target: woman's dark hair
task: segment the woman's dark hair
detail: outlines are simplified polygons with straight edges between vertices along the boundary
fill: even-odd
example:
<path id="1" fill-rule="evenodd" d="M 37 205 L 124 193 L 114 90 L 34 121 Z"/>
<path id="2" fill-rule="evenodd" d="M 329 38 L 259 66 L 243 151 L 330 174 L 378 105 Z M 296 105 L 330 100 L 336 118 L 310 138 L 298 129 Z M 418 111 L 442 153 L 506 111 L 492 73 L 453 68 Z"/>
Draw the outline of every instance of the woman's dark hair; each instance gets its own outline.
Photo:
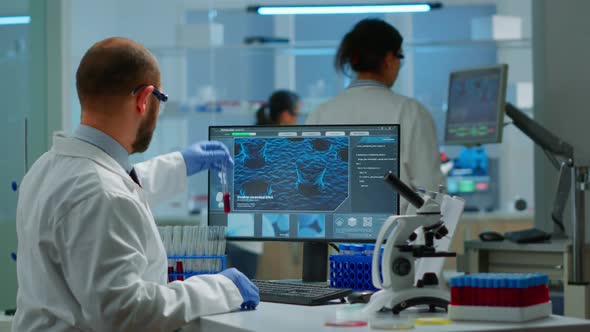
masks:
<path id="1" fill-rule="evenodd" d="M 347 74 L 349 68 L 356 72 L 367 72 L 378 73 L 380 72 L 386 56 L 389 51 L 396 55 L 400 53 L 403 38 L 396 28 L 381 19 L 364 19 L 356 24 L 352 30 L 345 35 L 339 47 L 335 60 L 335 66 L 337 71 Z"/>
<path id="2" fill-rule="evenodd" d="M 280 116 L 283 112 L 288 112 L 293 115 L 296 115 L 295 110 L 300 99 L 298 95 L 293 92 L 286 90 L 278 90 L 271 95 L 267 103 L 261 106 L 256 113 L 256 119 L 257 117 L 256 125 L 269 125 L 278 124 Z"/>

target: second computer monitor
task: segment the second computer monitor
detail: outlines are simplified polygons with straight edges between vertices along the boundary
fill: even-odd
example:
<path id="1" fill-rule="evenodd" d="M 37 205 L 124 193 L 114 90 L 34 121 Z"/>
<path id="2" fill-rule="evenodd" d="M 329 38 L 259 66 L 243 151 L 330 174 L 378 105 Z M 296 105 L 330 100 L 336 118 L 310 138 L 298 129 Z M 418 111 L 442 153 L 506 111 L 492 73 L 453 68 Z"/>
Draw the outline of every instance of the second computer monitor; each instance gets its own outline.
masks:
<path id="1" fill-rule="evenodd" d="M 450 76 L 448 102 L 448 108 L 446 116 L 445 136 L 445 145 L 476 145 L 490 143 L 500 143 L 502 138 L 503 119 L 506 91 L 507 65 L 499 65 L 452 72 Z"/>
<path id="2" fill-rule="evenodd" d="M 228 148 L 235 162 L 233 170 L 228 171 L 228 181 L 227 190 L 230 195 L 231 213 L 224 213 L 223 190 L 220 174 L 210 171 L 209 186 L 209 224 L 227 226 L 227 235 L 229 240 L 331 241 L 363 242 L 374 241 L 384 221 L 390 216 L 398 213 L 399 202 L 398 196 L 382 178 L 390 170 L 399 176 L 399 125 L 339 125 L 335 126 L 285 126 L 267 127 L 253 126 L 209 127 L 209 139 L 223 142 Z"/>

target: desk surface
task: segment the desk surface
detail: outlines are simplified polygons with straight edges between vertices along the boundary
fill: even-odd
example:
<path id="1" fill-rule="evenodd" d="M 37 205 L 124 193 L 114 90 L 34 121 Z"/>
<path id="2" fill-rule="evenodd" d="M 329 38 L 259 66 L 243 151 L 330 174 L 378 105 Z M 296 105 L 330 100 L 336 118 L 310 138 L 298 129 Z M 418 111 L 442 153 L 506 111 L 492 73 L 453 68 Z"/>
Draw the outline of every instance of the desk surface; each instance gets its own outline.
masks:
<path id="1" fill-rule="evenodd" d="M 2 309 L 2 313 L 0 313 L 0 332 L 10 332 L 11 330 L 11 325 L 12 317 L 14 316 L 6 316 Z"/>
<path id="2" fill-rule="evenodd" d="M 209 331 L 214 332 L 221 331 L 225 332 L 238 331 L 270 331 L 274 332 L 303 331 L 311 332 L 320 331 L 343 331 L 343 327 L 324 327 L 325 321 L 332 321 L 336 319 L 336 312 L 343 305 L 333 305 L 310 307 L 262 302 L 256 311 L 238 312 L 203 317 L 199 322 L 199 327 L 195 329 L 187 328 L 182 331 Z M 479 331 L 544 332 L 558 332 L 566 330 L 570 332 L 586 332 L 590 330 L 590 320 L 584 320 L 560 316 L 552 316 L 547 318 L 521 324 L 509 323 L 469 322 L 454 322 L 449 325 L 416 326 L 412 331 L 421 332 L 455 332 L 466 331 L 475 332 Z M 417 317 L 444 316 L 444 314 L 419 313 L 409 310 L 401 313 L 398 318 L 394 318 L 390 313 L 383 313 L 378 317 L 380 321 L 386 320 L 395 321 L 411 319 Z M 0 314 L 0 332 L 10 331 L 10 322 L 12 318 Z M 373 331 L 368 326 L 360 328 L 351 328 L 350 331 Z M 347 332 L 350 328 L 344 328 Z"/>
<path id="3" fill-rule="evenodd" d="M 335 320 L 337 311 L 343 305 L 333 305 L 310 307 L 262 302 L 256 311 L 239 312 L 203 317 L 200 322 L 201 331 L 277 331 L 281 332 L 294 331 L 343 331 L 342 327 L 324 327 L 325 322 Z M 526 323 L 457 322 L 448 325 L 442 325 L 416 326 L 412 331 L 444 332 L 449 331 L 506 331 L 531 332 L 535 331 L 548 332 L 558 331 L 579 332 L 590 330 L 590 320 L 583 320 L 560 316 L 553 316 Z M 420 313 L 408 310 L 397 318 L 393 317 L 391 313 L 380 313 L 379 320 L 406 320 L 413 317 L 446 316 L 442 314 Z M 373 331 L 368 326 L 360 328 L 344 328 L 348 331 Z"/>

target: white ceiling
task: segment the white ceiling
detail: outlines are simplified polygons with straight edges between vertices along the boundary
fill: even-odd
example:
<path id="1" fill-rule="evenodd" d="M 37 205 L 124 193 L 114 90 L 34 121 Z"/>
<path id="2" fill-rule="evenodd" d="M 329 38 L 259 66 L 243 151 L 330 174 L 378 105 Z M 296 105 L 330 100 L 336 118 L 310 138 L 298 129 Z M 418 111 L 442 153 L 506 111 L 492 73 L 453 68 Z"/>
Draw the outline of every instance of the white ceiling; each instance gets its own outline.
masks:
<path id="1" fill-rule="evenodd" d="M 215 8 L 213 9 L 228 8 L 243 8 L 250 5 L 295 5 L 299 4 L 303 5 L 308 4 L 344 4 L 348 3 L 355 4 L 360 4 L 365 3 L 369 4 L 390 3 L 419 2 L 419 0 L 346 0 L 264 0 L 179 0 L 184 4 L 185 8 L 198 9 Z M 431 2 L 441 2 L 443 6 L 464 5 L 495 4 L 508 0 L 432 0 Z"/>

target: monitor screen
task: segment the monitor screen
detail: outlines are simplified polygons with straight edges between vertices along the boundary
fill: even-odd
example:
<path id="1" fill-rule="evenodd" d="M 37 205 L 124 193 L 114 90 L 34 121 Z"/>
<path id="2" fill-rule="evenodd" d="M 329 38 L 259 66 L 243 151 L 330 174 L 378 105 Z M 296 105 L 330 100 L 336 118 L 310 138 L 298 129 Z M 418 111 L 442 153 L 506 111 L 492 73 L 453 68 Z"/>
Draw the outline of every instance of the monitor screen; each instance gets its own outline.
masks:
<path id="1" fill-rule="evenodd" d="M 450 77 L 448 103 L 448 108 L 446 116 L 445 137 L 445 144 L 452 145 L 475 145 L 489 143 L 501 143 L 506 89 L 507 65 L 499 65 L 497 66 L 451 72 Z"/>
<path id="2" fill-rule="evenodd" d="M 347 125 L 325 126 L 217 126 L 209 128 L 209 138 L 224 143 L 228 148 L 235 162 L 234 168 L 227 171 L 227 186 L 223 186 L 221 173 L 213 171 L 209 172 L 209 225 L 226 225 L 228 240 L 369 242 L 374 241 L 382 225 L 388 216 L 397 214 L 399 203 L 398 196 L 382 178 L 390 170 L 399 176 L 399 125 Z M 224 213 L 224 189 L 229 192 L 231 213 Z"/>

